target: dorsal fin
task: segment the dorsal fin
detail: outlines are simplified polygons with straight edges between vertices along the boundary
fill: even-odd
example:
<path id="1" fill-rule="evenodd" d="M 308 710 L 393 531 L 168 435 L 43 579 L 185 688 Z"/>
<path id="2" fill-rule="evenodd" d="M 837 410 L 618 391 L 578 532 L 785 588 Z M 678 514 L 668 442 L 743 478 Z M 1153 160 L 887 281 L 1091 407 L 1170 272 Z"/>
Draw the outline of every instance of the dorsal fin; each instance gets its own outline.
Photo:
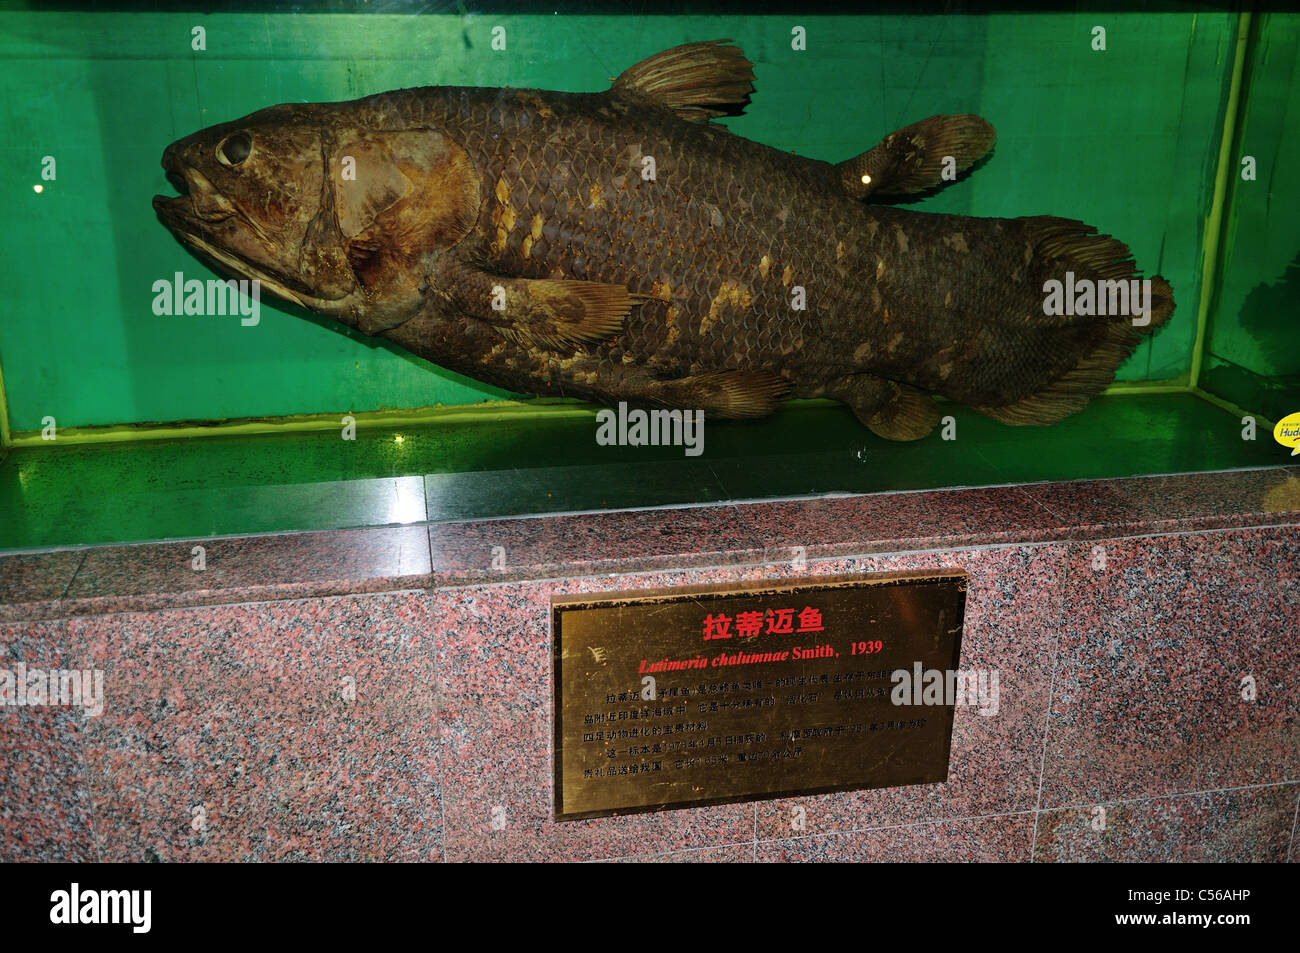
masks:
<path id="1" fill-rule="evenodd" d="M 964 172 L 994 146 L 996 135 L 993 127 L 979 116 L 963 114 L 932 116 L 891 133 L 872 149 L 837 165 L 845 190 L 856 197 L 908 195 L 945 185 L 944 172 L 945 160 L 951 159 L 956 173 Z"/>
<path id="2" fill-rule="evenodd" d="M 682 118 L 693 121 L 704 121 L 716 116 L 740 112 L 752 92 L 753 66 L 739 47 L 721 45 L 732 41 L 726 39 L 681 45 L 650 56 L 625 70 L 613 83 L 613 90 L 632 94 L 676 110 Z"/>

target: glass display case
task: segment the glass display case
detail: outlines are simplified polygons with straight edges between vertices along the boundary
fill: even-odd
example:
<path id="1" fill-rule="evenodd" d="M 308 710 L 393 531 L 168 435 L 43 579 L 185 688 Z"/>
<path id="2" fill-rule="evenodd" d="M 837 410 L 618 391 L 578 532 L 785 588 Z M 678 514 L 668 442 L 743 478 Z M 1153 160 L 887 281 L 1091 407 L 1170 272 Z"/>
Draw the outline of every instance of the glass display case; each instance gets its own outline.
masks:
<path id="1" fill-rule="evenodd" d="M 270 3 L 208 14 L 151 12 L 144 5 L 85 11 L 35 3 L 0 13 L 10 146 L 6 258 L 11 285 L 0 327 L 4 460 L 0 464 L 0 550 L 843 493 L 1033 482 L 1261 466 L 1285 462 L 1287 450 L 1270 439 L 1273 423 L 1295 410 L 1298 330 L 1296 185 L 1283 160 L 1296 147 L 1295 16 L 1223 12 L 981 12 L 941 15 L 755 15 L 470 9 L 416 16 L 339 3 L 323 13 Z M 913 442 L 888 442 L 864 428 L 844 405 L 825 399 L 789 401 L 763 420 L 709 421 L 704 451 L 598 443 L 596 404 L 511 393 L 445 369 L 309 310 L 265 294 L 257 317 L 156 313 L 157 283 L 220 276 L 173 237 L 149 203 L 154 194 L 176 194 L 159 161 L 169 142 L 273 104 L 332 102 L 423 84 L 599 92 L 632 63 L 681 43 L 729 37 L 754 64 L 754 92 L 742 113 L 712 120 L 746 139 L 812 159 L 844 162 L 901 128 L 935 114 L 979 114 L 996 128 L 996 147 L 972 172 L 903 204 L 912 211 L 987 217 L 1050 215 L 1081 220 L 1127 243 L 1142 271 L 1168 279 L 1177 304 L 1172 318 L 1122 365 L 1105 394 L 1052 427 L 1006 426 L 956 402 L 940 402 L 953 427 Z"/>

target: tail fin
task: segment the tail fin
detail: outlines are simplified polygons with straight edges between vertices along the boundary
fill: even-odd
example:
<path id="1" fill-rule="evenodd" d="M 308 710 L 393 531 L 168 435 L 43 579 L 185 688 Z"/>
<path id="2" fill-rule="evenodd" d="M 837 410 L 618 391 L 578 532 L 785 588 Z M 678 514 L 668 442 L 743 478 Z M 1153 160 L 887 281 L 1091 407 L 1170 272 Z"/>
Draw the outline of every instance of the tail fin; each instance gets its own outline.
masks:
<path id="1" fill-rule="evenodd" d="M 1094 293 L 1092 313 L 1039 313 L 1020 319 L 1026 338 L 1034 331 L 1055 330 L 1050 338 L 1063 343 L 1050 362 L 1064 367 L 1029 395 L 1005 403 L 976 405 L 977 411 L 1005 423 L 1015 425 L 1051 425 L 1078 411 L 1112 382 L 1116 371 L 1146 335 L 1167 323 L 1175 308 L 1171 286 L 1162 276 L 1151 277 L 1145 315 L 1098 313 L 1111 310 L 1122 289 L 1126 301 L 1133 281 L 1144 281 L 1134 270 L 1134 262 L 1126 245 L 1081 222 L 1049 217 L 1023 219 L 1031 240 L 1026 252 L 1029 280 L 1049 296 L 1049 282 L 1061 282 L 1064 312 L 1070 312 L 1076 299 L 1065 300 L 1073 286 Z"/>

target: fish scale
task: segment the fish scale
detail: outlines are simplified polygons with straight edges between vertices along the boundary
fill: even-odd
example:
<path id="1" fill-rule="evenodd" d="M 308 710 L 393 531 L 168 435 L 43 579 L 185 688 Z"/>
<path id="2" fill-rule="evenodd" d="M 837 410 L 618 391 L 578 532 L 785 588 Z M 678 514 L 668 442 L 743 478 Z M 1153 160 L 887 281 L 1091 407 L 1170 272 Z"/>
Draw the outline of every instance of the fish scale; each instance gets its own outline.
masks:
<path id="1" fill-rule="evenodd" d="M 788 224 L 766 235 L 757 222 L 777 214 L 776 202 L 757 200 L 752 215 L 727 214 L 719 229 L 707 208 L 726 209 L 742 190 L 738 178 L 770 156 L 754 157 L 731 137 L 691 135 L 702 130 L 643 107 L 634 131 L 639 147 L 648 141 L 661 144 L 644 151 L 656 157 L 656 182 L 642 182 L 639 168 L 618 161 L 632 144 L 629 131 L 611 128 L 590 95 L 538 94 L 555 117 L 538 120 L 535 107 L 523 104 L 517 131 L 483 136 L 506 93 L 488 89 L 464 126 L 462 142 L 484 169 L 485 208 L 491 204 L 486 183 L 494 171 L 508 178 L 526 171 L 528 164 L 549 161 L 547 143 L 540 157 L 518 133 L 559 122 L 576 131 L 565 144 L 572 174 L 562 177 L 562 187 L 512 191 L 521 218 L 561 216 L 557 231 L 566 241 L 533 250 L 529 260 L 522 255 L 522 235 L 513 235 L 504 252 L 494 255 L 484 214 L 476 231 L 477 247 L 465 251 L 508 274 L 569 277 L 627 284 L 636 293 L 649 295 L 657 279 L 677 290 L 679 339 L 668 343 L 667 303 L 650 300 L 627 319 L 621 351 L 668 374 L 755 366 L 784 368 L 795 340 L 808 337 L 839 307 L 865 305 L 846 279 L 848 269 L 830 267 L 807 234 L 818 227 L 849 237 L 850 200 L 837 196 L 800 216 L 804 229 Z M 811 286 L 827 289 L 824 305 L 804 312 L 793 311 L 779 276 L 787 265 Z M 727 309 L 705 336 L 697 329 L 727 280 L 752 288 L 753 306 Z M 726 174 L 690 175 L 699 150 L 719 143 L 729 147 L 719 157 Z M 590 213 L 584 193 L 593 184 L 606 186 L 610 209 L 598 218 Z M 657 243 L 667 244 L 669 251 L 652 265 L 640 251 Z M 810 177 L 798 174 L 776 184 L 779 189 L 806 185 Z M 773 269 L 764 280 L 757 271 L 763 254 L 774 260 Z M 638 186 L 616 190 L 611 182 L 623 174 Z M 608 363 L 608 344 L 595 352 L 598 363 Z M 615 104 L 621 115 L 638 112 L 633 104 Z M 813 352 L 803 356 L 825 366 L 825 358 Z M 822 187 L 829 187 L 831 167 L 827 164 Z M 765 179 L 780 178 L 768 170 Z"/>

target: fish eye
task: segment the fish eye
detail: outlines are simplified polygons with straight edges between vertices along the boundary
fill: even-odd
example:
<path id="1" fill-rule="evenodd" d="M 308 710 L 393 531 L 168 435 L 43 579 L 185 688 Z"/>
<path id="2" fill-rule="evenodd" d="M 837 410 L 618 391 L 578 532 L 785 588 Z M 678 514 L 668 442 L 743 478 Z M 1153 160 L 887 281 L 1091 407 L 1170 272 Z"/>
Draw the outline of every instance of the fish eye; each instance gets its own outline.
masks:
<path id="1" fill-rule="evenodd" d="M 216 153 L 218 161 L 227 166 L 233 166 L 242 163 L 251 153 L 252 138 L 246 133 L 240 132 L 227 137 L 217 148 Z"/>

